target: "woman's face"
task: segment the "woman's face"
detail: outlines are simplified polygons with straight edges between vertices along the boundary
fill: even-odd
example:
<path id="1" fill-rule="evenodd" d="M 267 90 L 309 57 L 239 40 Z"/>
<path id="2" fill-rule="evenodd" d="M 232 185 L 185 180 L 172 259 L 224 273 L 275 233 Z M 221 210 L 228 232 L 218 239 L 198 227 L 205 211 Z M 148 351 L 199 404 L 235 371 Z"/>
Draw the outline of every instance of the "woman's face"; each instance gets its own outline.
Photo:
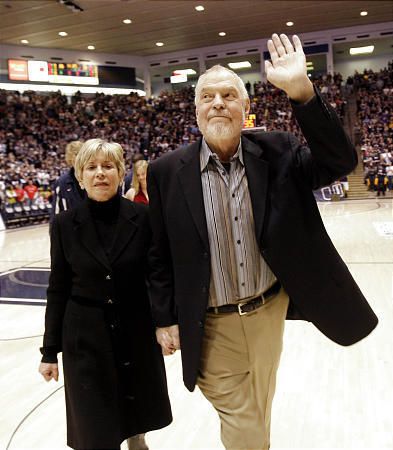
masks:
<path id="1" fill-rule="evenodd" d="M 144 188 L 146 187 L 146 176 L 147 170 L 146 172 L 146 167 L 139 167 L 136 172 L 138 182 L 139 182 L 143 189 Z"/>
<path id="2" fill-rule="evenodd" d="M 82 184 L 87 193 L 88 197 L 93 200 L 101 202 L 106 201 L 113 197 L 117 192 L 120 182 L 120 178 L 117 166 L 114 161 L 106 159 L 103 152 L 98 152 L 96 156 L 90 159 L 83 168 L 82 175 Z"/>

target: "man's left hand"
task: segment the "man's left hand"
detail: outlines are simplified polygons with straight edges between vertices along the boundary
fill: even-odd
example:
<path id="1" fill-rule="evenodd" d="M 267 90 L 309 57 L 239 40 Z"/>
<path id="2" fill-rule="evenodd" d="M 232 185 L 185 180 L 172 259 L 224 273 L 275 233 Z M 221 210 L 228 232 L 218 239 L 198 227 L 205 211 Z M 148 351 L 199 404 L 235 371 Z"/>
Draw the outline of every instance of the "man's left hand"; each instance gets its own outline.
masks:
<path id="1" fill-rule="evenodd" d="M 271 57 L 271 61 L 265 61 L 265 69 L 268 81 L 278 88 L 284 90 L 291 99 L 300 103 L 304 103 L 311 99 L 314 95 L 314 91 L 313 86 L 307 75 L 306 60 L 299 36 L 293 35 L 293 45 L 289 38 L 284 34 L 279 35 L 273 33 L 272 39 L 268 41 L 268 48 Z"/>

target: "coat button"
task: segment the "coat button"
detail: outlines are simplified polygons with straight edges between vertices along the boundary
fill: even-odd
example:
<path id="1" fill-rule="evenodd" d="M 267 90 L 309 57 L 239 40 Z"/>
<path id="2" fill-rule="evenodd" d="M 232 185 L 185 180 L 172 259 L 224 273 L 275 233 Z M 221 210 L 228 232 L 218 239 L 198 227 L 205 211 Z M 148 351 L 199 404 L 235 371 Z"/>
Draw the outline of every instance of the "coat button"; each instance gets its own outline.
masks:
<path id="1" fill-rule="evenodd" d="M 203 258 L 206 259 L 208 258 L 208 253 L 206 252 L 203 253 Z"/>
<path id="2" fill-rule="evenodd" d="M 108 299 L 107 302 L 107 304 L 113 304 L 113 300 L 112 299 Z"/>
<path id="3" fill-rule="evenodd" d="M 127 361 L 122 364 L 126 367 L 130 366 L 131 363 L 129 362 L 131 361 Z"/>
<path id="4" fill-rule="evenodd" d="M 200 321 L 199 320 L 198 325 L 201 329 L 202 327 L 203 329 L 204 325 L 202 321 Z"/>
<path id="5" fill-rule="evenodd" d="M 202 289 L 202 293 L 206 293 L 207 291 L 207 290 L 206 286 L 203 286 Z"/>
<path id="6" fill-rule="evenodd" d="M 115 328 L 115 325 L 114 324 L 110 324 L 111 331 L 112 330 L 116 329 Z"/>
<path id="7" fill-rule="evenodd" d="M 111 276 L 109 274 L 105 277 L 106 279 L 107 280 L 111 280 Z"/>
<path id="8" fill-rule="evenodd" d="M 135 399 L 135 397 L 131 395 L 127 395 L 126 394 L 125 399 L 132 401 L 136 400 Z"/>

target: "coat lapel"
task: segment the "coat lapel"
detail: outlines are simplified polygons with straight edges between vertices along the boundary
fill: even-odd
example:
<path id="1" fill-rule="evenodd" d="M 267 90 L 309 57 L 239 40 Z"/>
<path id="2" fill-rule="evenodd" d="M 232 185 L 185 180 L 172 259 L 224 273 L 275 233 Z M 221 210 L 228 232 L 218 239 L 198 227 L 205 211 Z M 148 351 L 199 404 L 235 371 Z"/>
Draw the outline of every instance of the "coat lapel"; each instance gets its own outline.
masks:
<path id="1" fill-rule="evenodd" d="M 207 227 L 203 196 L 201 179 L 200 164 L 200 160 L 199 158 L 201 141 L 199 141 L 187 148 L 187 151 L 181 160 L 181 167 L 177 173 L 189 210 L 205 248 L 208 252 L 209 247 Z"/>
<path id="2" fill-rule="evenodd" d="M 118 224 L 116 228 L 116 234 L 114 243 L 112 249 L 110 253 L 110 259 L 113 263 L 120 255 L 134 235 L 137 230 L 138 226 L 133 219 L 137 214 L 137 213 L 131 201 L 122 198 L 121 200 Z"/>
<path id="3" fill-rule="evenodd" d="M 253 211 L 257 241 L 261 242 L 264 221 L 266 210 L 266 206 L 268 186 L 268 163 L 262 159 L 262 152 L 261 148 L 248 139 L 242 136 L 242 146 L 246 172 L 251 200 Z"/>
<path id="4" fill-rule="evenodd" d="M 88 207 L 87 202 L 84 202 L 76 208 L 74 219 L 74 228 L 76 233 L 79 237 L 81 243 L 91 254 L 97 261 L 109 270 L 111 269 L 109 261 L 100 242 L 92 219 Z"/>

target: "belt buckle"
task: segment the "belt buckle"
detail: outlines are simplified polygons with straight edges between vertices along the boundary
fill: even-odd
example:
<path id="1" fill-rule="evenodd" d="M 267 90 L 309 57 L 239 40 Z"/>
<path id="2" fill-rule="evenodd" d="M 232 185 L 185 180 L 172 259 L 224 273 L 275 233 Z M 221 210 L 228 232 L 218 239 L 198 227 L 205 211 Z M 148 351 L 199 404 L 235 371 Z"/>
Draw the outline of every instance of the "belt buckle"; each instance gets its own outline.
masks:
<path id="1" fill-rule="evenodd" d="M 241 302 L 237 304 L 238 312 L 240 316 L 247 315 L 247 311 L 244 311 L 241 309 L 243 305 L 247 304 L 247 302 Z"/>

